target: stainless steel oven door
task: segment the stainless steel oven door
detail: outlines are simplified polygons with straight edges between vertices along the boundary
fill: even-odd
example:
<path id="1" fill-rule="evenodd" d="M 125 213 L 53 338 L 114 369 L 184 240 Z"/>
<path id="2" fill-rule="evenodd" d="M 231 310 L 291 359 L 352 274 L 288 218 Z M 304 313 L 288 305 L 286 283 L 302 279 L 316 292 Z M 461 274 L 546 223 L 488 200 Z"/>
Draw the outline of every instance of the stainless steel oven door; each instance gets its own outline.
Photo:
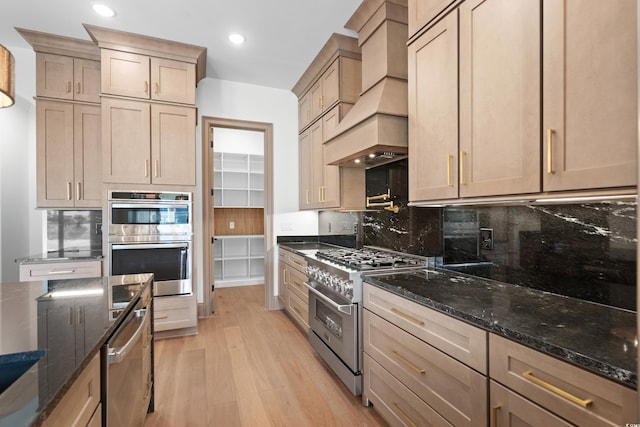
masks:
<path id="1" fill-rule="evenodd" d="M 131 242 L 150 240 L 182 240 L 191 238 L 192 229 L 191 206 L 190 202 L 131 202 L 125 203 L 111 201 L 109 205 L 108 214 L 108 233 L 111 240 L 118 239 Z"/>
<path id="2" fill-rule="evenodd" d="M 149 273 L 154 273 L 154 295 L 159 296 L 192 294 L 191 271 L 191 242 L 151 243 L 109 244 L 110 275 Z"/>
<path id="3" fill-rule="evenodd" d="M 309 288 L 309 322 L 310 328 L 342 361 L 354 373 L 360 372 L 359 359 L 358 332 L 358 304 L 338 303 L 315 287 L 313 282 L 304 284 Z"/>

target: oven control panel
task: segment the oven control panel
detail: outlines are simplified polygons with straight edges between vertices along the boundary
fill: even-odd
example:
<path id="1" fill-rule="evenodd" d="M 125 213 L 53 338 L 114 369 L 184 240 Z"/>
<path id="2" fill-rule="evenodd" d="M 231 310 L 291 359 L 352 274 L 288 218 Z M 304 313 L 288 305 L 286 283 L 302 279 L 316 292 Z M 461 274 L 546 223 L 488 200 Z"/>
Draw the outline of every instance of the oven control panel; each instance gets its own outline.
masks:
<path id="1" fill-rule="evenodd" d="M 315 266 L 307 266 L 306 273 L 309 278 L 318 283 L 351 300 L 353 299 L 353 285 L 352 281 L 342 278 L 335 274 Z"/>

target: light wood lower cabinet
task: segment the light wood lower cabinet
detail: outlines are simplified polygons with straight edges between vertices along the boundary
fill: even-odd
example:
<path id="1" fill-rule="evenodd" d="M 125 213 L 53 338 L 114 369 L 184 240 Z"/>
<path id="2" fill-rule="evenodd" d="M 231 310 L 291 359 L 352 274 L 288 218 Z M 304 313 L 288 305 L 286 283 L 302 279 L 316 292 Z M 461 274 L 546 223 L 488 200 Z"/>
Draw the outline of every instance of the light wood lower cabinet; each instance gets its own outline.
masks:
<path id="1" fill-rule="evenodd" d="M 92 261 L 70 262 L 40 263 L 36 264 L 21 264 L 19 268 L 19 275 L 20 281 L 28 281 L 58 279 L 70 279 L 79 278 L 98 277 L 102 276 L 102 260 L 94 260 Z"/>
<path id="2" fill-rule="evenodd" d="M 304 284 L 307 279 L 306 272 L 307 263 L 303 256 L 294 253 L 284 249 L 279 249 L 279 297 L 284 309 L 298 325 L 303 331 L 307 332 L 309 328 L 308 319 L 308 290 Z"/>
<path id="3" fill-rule="evenodd" d="M 161 334 L 156 334 L 156 338 L 163 338 L 171 336 L 197 333 L 197 307 L 195 295 L 182 295 L 180 296 L 163 296 L 154 298 L 154 332 Z"/>
<path id="4" fill-rule="evenodd" d="M 551 412 L 577 425 L 590 426 L 602 425 L 617 426 L 638 422 L 638 404 L 636 391 L 534 350 L 491 333 L 489 339 L 490 365 L 491 378 Z"/>
<path id="5" fill-rule="evenodd" d="M 87 366 L 70 388 L 42 425 L 46 427 L 70 427 L 101 426 L 100 396 L 101 392 L 100 371 L 100 353 L 98 352 L 91 360 Z"/>
<path id="6" fill-rule="evenodd" d="M 479 373 L 373 313 L 364 309 L 364 348 L 366 353 L 422 400 L 427 405 L 454 425 L 473 427 L 484 424 L 487 416 L 487 377 Z"/>
<path id="7" fill-rule="evenodd" d="M 363 339 L 365 358 L 364 386 L 363 399 L 372 402 L 375 408 L 383 408 L 380 412 L 391 425 L 450 425 L 474 427 L 487 424 L 487 400 L 488 390 L 486 372 L 486 332 L 407 300 L 384 290 L 365 283 L 364 288 Z M 448 352 L 447 348 L 456 350 L 452 352 L 466 361 L 480 360 L 483 371 L 478 372 Z"/>

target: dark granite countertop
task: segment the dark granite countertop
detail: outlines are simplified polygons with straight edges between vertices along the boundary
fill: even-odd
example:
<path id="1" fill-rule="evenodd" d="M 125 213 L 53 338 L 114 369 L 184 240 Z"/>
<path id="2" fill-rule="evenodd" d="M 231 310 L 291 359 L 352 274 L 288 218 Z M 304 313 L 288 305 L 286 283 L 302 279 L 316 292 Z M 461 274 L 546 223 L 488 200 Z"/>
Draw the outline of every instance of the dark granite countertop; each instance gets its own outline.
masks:
<path id="1" fill-rule="evenodd" d="M 24 357 L 24 352 L 39 352 L 45 355 L 4 391 L 0 393 L 0 427 L 39 426 L 52 411 L 78 376 L 105 343 L 133 307 L 129 302 L 137 300 L 139 296 L 152 282 L 153 274 L 138 274 L 119 276 L 35 282 L 0 283 L 0 361 Z M 79 306 L 84 307 L 82 329 L 68 323 L 69 312 L 76 313 Z M 111 320 L 109 308 L 113 306 L 112 301 L 116 301 L 123 311 L 115 320 Z"/>
<path id="2" fill-rule="evenodd" d="M 53 251 L 41 254 L 36 254 L 18 258 L 14 262 L 21 264 L 36 264 L 58 262 L 81 261 L 86 261 L 101 260 L 103 257 L 102 250 L 80 249 L 63 249 L 59 250 Z"/>
<path id="3" fill-rule="evenodd" d="M 279 243 L 279 246 L 286 250 L 296 253 L 300 255 L 305 256 L 318 250 L 336 248 L 340 246 L 319 242 L 286 242 L 284 243 Z"/>
<path id="4" fill-rule="evenodd" d="M 635 389 L 637 385 L 637 347 L 636 312 L 624 310 L 533 289 L 449 271 L 439 270 L 416 270 L 393 273 L 364 275 L 366 282 L 428 307 L 435 309 L 482 328 L 591 371 Z"/>

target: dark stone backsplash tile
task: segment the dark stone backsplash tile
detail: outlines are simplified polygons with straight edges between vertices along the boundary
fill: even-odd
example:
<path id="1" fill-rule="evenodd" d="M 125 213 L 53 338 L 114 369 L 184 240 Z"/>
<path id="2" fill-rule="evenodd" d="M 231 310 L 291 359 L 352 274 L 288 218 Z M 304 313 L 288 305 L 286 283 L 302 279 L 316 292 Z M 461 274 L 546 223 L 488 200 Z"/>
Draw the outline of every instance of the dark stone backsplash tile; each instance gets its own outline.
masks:
<path id="1" fill-rule="evenodd" d="M 360 239 L 364 245 L 377 246 L 418 255 L 443 257 L 446 268 L 507 283 L 519 285 L 625 309 L 636 310 L 636 252 L 637 248 L 636 227 L 637 206 L 636 202 L 604 202 L 585 204 L 475 207 L 439 208 L 402 207 L 398 214 L 385 211 L 363 213 Z"/>

